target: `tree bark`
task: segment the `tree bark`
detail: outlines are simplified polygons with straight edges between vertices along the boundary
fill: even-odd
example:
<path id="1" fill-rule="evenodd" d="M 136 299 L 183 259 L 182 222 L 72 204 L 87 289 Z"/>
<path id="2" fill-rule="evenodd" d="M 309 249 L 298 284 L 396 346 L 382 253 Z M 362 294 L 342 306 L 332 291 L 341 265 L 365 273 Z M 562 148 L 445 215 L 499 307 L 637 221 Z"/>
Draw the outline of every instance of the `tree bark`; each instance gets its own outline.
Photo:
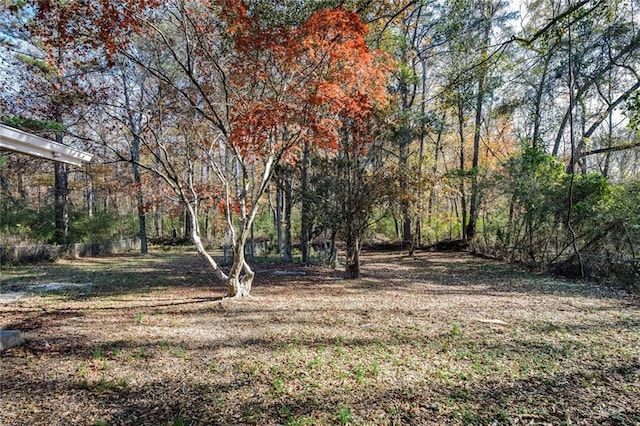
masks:
<path id="1" fill-rule="evenodd" d="M 184 236 L 185 238 L 189 238 L 193 233 L 193 224 L 194 220 L 191 219 L 193 219 L 191 213 L 189 209 L 185 209 L 184 212 Z M 195 221 L 197 222 L 197 217 Z"/>
<path id="2" fill-rule="evenodd" d="M 465 234 L 465 239 L 468 241 L 475 237 L 478 218 L 479 216 L 480 195 L 479 184 L 479 155 L 483 107 L 486 88 L 487 66 L 485 62 L 489 45 L 492 22 L 493 5 L 490 0 L 482 3 L 483 11 L 483 37 L 481 46 L 483 63 L 479 71 L 477 86 L 474 129 L 472 168 L 472 176 L 470 202 L 469 216 L 469 220 Z"/>
<path id="3" fill-rule="evenodd" d="M 461 98 L 458 102 L 458 129 L 460 141 L 459 166 L 460 176 L 460 185 L 459 185 L 461 204 L 461 238 L 466 240 L 467 206 L 467 201 L 465 187 L 465 178 L 464 174 L 465 170 L 465 150 L 464 143 L 465 145 L 464 134 L 464 111 Z"/>
<path id="4" fill-rule="evenodd" d="M 359 258 L 360 250 L 360 242 L 356 232 L 354 229 L 349 229 L 346 241 L 345 276 L 346 279 L 355 279 L 360 277 L 360 262 Z"/>
<path id="5" fill-rule="evenodd" d="M 411 204 L 407 196 L 403 198 L 400 204 L 401 209 L 402 231 L 402 242 L 411 250 L 413 243 L 413 235 L 411 209 Z M 402 124 L 400 132 L 399 168 L 404 174 L 407 171 L 409 162 L 409 146 L 411 142 L 411 131 L 407 124 Z M 406 105 L 402 108 L 408 111 L 409 106 Z"/>
<path id="6" fill-rule="evenodd" d="M 292 207 L 292 178 L 290 172 L 286 171 L 284 178 L 284 220 L 285 224 L 284 241 L 284 251 L 283 260 L 286 262 L 293 262 L 292 253 L 292 242 L 291 227 L 292 223 L 291 219 Z"/>
<path id="7" fill-rule="evenodd" d="M 246 262 L 244 252 L 245 243 L 239 243 L 234 248 L 234 259 L 227 282 L 227 297 L 246 297 L 250 295 L 252 284 L 255 274 Z"/>
<path id="8" fill-rule="evenodd" d="M 138 213 L 139 235 L 141 246 L 140 250 L 141 254 L 147 254 L 148 250 L 146 224 L 146 212 L 144 204 L 144 199 L 143 195 L 142 184 L 139 167 L 139 154 L 140 138 L 138 134 L 134 134 L 131 152 L 132 164 L 134 180 L 134 184 L 136 188 L 136 197 Z"/>
<path id="9" fill-rule="evenodd" d="M 123 69 L 122 74 L 122 80 L 124 92 L 125 102 L 128 124 L 133 135 L 130 152 L 134 181 L 134 185 L 136 189 L 136 200 L 138 213 L 139 235 L 141 245 L 140 251 L 142 255 L 147 254 L 148 250 L 147 243 L 146 214 L 139 163 L 140 159 L 140 142 L 141 144 L 140 133 L 142 125 L 141 114 L 133 112 L 129 93 L 127 79 Z M 143 84 L 140 88 L 144 94 Z"/>
<path id="10" fill-rule="evenodd" d="M 302 170 L 301 187 L 302 196 L 301 203 L 301 227 L 300 232 L 301 254 L 301 260 L 303 265 L 310 265 L 310 246 L 311 228 L 312 226 L 309 211 L 310 208 L 308 199 L 309 195 L 309 175 L 308 171 L 309 167 L 309 142 L 305 141 L 301 166 Z"/>
<path id="11" fill-rule="evenodd" d="M 54 164 L 54 212 L 55 234 L 54 238 L 56 243 L 61 244 L 67 243 L 69 224 L 68 201 L 67 202 L 68 188 L 68 169 L 66 165 L 56 161 Z M 63 138 L 57 136 L 55 140 L 60 140 Z"/>
<path id="12" fill-rule="evenodd" d="M 549 66 L 552 56 L 551 52 L 544 57 L 543 69 L 540 76 L 540 80 L 536 88 L 533 123 L 532 139 L 531 144 L 534 149 L 538 149 L 543 142 L 540 133 L 541 133 L 540 129 L 542 121 L 542 100 L 544 93 L 545 84 L 547 80 Z"/>
<path id="13" fill-rule="evenodd" d="M 283 205 L 283 192 L 282 183 L 279 178 L 276 188 L 276 204 L 275 219 L 275 223 L 277 238 L 277 254 L 283 254 L 283 232 L 282 227 Z"/>

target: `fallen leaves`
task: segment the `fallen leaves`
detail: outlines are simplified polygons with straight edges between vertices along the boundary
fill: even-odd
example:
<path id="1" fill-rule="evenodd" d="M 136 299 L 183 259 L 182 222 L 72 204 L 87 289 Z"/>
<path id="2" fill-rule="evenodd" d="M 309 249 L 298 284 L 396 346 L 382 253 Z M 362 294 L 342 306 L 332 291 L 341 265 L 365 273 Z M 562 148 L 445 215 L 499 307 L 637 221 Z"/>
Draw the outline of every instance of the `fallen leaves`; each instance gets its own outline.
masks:
<path id="1" fill-rule="evenodd" d="M 557 424 L 570 420 L 574 424 L 632 424 L 640 422 L 640 350 L 638 337 L 640 314 L 633 298 L 586 285 L 579 286 L 511 270 L 508 266 L 459 254 L 419 253 L 410 263 L 396 253 L 365 253 L 362 280 L 334 280 L 335 272 L 328 268 L 277 264 L 260 266 L 251 300 L 221 299 L 225 289 L 204 285 L 207 270 L 193 263 L 189 254 L 172 254 L 162 258 L 131 258 L 119 277 L 104 259 L 84 260 L 76 267 L 94 270 L 95 294 L 78 297 L 68 294 L 28 298 L 0 307 L 1 324 L 31 324 L 24 346 L 8 350 L 0 357 L 3 423 L 17 424 L 334 424 L 348 418 L 354 424 Z M 138 268 L 144 271 L 144 285 L 121 293 L 108 280 L 127 281 Z M 273 271 L 306 272 L 302 274 L 273 275 Z M 172 276 L 190 276 L 172 286 Z M 124 265 L 123 259 L 113 258 L 110 263 Z"/>

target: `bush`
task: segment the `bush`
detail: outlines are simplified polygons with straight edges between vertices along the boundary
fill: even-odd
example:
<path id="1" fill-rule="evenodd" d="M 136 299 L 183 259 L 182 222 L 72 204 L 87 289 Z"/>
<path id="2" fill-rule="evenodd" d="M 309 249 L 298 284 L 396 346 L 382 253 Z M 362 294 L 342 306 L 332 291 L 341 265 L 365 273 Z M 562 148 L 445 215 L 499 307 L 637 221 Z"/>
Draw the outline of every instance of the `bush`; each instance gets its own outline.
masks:
<path id="1" fill-rule="evenodd" d="M 0 207 L 0 242 L 7 245 L 17 245 L 23 243 L 54 243 L 55 227 L 53 207 L 44 208 L 37 211 L 17 205 Z M 132 235 L 136 233 L 130 222 L 106 213 L 101 213 L 90 217 L 84 212 L 70 212 L 68 242 L 82 242 L 105 241 L 119 235 Z"/>
<path id="2" fill-rule="evenodd" d="M 571 175 L 564 172 L 562 163 L 553 157 L 532 149 L 528 149 L 507 161 L 502 179 L 496 181 L 493 187 L 500 190 L 501 194 L 493 195 L 495 200 L 501 200 L 500 208 L 494 201 L 491 212 L 494 219 L 486 225 L 491 228 L 484 233 L 493 233 L 495 247 L 483 248 L 488 252 L 499 253 L 514 261 L 524 262 L 533 267 L 567 275 L 590 278 L 620 285 L 628 289 L 637 289 L 640 275 L 639 262 L 634 262 L 640 251 L 640 182 L 634 181 L 622 185 L 613 183 L 600 173 L 577 174 Z M 485 236 L 483 244 L 487 245 L 488 240 Z"/>

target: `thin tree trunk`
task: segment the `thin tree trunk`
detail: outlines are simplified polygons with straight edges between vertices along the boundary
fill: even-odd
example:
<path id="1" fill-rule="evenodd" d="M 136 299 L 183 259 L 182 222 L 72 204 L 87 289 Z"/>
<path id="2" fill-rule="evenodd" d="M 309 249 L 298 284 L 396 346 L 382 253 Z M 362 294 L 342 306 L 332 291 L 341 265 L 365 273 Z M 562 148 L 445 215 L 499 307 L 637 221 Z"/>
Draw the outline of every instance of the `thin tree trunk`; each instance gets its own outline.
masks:
<path id="1" fill-rule="evenodd" d="M 155 218 L 154 222 L 156 233 L 156 237 L 161 237 L 164 235 L 163 230 L 163 215 L 162 208 L 161 206 L 157 206 L 155 210 Z"/>
<path id="2" fill-rule="evenodd" d="M 542 141 L 540 134 L 540 129 L 542 120 L 542 116 L 541 112 L 542 108 L 542 97 L 544 93 L 544 88 L 548 73 L 548 69 L 552 56 L 550 53 L 545 56 L 544 61 L 543 69 L 541 74 L 539 83 L 536 88 L 536 98 L 534 114 L 534 120 L 531 145 L 533 149 L 538 149 L 540 144 Z"/>
<path id="3" fill-rule="evenodd" d="M 574 86 L 572 40 L 572 29 L 570 24 L 568 27 L 568 76 L 569 98 L 569 123 L 571 155 L 569 165 L 570 180 L 569 187 L 569 204 L 566 219 L 566 223 L 567 227 L 570 232 L 574 254 L 577 258 L 579 263 L 581 277 L 584 278 L 585 274 L 584 264 L 580 250 L 577 241 L 577 235 L 573 227 L 572 220 L 572 216 L 574 204 L 574 186 L 575 174 L 576 152 L 576 146 L 574 138 L 574 118 L 573 113 L 576 100 L 574 96 Z M 572 2 L 569 0 L 569 5 Z"/>
<path id="4" fill-rule="evenodd" d="M 480 132 L 482 117 L 482 111 L 484 91 L 484 77 L 481 77 L 478 83 L 478 92 L 476 100 L 476 110 L 474 128 L 473 153 L 472 163 L 471 190 L 470 198 L 469 219 L 464 237 L 467 241 L 473 239 L 476 233 L 476 228 L 479 211 L 479 185 L 478 181 L 479 169 Z"/>
<path id="5" fill-rule="evenodd" d="M 146 212 L 143 195 L 142 184 L 139 167 L 139 155 L 140 137 L 136 132 L 133 137 L 133 142 L 131 150 L 132 166 L 133 170 L 134 182 L 136 189 L 136 194 L 138 215 L 139 231 L 139 236 L 141 244 L 140 249 L 141 254 L 147 254 L 148 250 L 147 242 L 146 219 Z"/>
<path id="6" fill-rule="evenodd" d="M 311 228 L 312 226 L 309 211 L 308 193 L 309 189 L 309 175 L 308 171 L 309 167 L 309 145 L 308 141 L 305 141 L 302 160 L 301 169 L 302 174 L 301 185 L 302 198 L 301 201 L 301 227 L 300 231 L 301 255 L 303 265 L 310 265 L 310 244 Z"/>
<path id="7" fill-rule="evenodd" d="M 87 186 L 86 193 L 87 213 L 88 217 L 93 217 L 95 213 L 95 192 L 92 181 L 89 178 L 85 180 Z"/>
<path id="8" fill-rule="evenodd" d="M 411 206 L 408 197 L 403 197 L 400 204 L 401 209 L 402 231 L 402 243 L 408 247 L 411 250 L 413 243 L 413 235 L 411 211 Z M 405 126 L 401 129 L 400 152 L 399 159 L 400 167 L 403 172 L 407 172 L 409 157 L 410 131 L 406 125 L 402 125 Z"/>
<path id="9" fill-rule="evenodd" d="M 438 167 L 439 156 L 441 149 L 441 145 L 442 137 L 444 130 L 444 121 L 446 116 L 446 112 L 443 112 L 441 119 L 441 123 L 439 127 L 438 132 L 435 143 L 434 156 L 434 162 L 433 166 L 431 170 L 434 175 L 437 173 Z M 432 220 L 435 201 L 436 193 L 435 188 L 431 188 L 429 195 L 428 206 L 428 211 L 427 215 L 428 221 L 428 225 L 432 227 Z M 435 241 L 438 241 L 437 232 L 436 232 Z"/>
<path id="10" fill-rule="evenodd" d="M 285 224 L 284 247 L 284 255 L 283 260 L 286 262 L 293 262 L 292 253 L 292 231 L 291 227 L 292 223 L 291 219 L 292 209 L 292 179 L 291 174 L 287 171 L 284 178 L 284 220 Z"/>
<path id="11" fill-rule="evenodd" d="M 420 111 L 421 115 L 420 120 L 420 138 L 418 162 L 418 175 L 422 181 L 422 170 L 424 158 L 424 151 L 426 128 L 426 119 L 425 115 L 426 105 L 426 62 L 423 58 L 421 62 L 422 77 L 421 75 L 421 94 Z M 424 206 L 424 199 L 421 195 L 420 198 L 416 223 L 416 238 L 418 247 L 422 245 L 422 229 Z"/>
<path id="12" fill-rule="evenodd" d="M 465 169 L 464 124 L 464 114 L 462 102 L 460 99 L 458 105 L 458 117 L 460 145 L 459 162 L 460 178 L 459 191 L 460 189 L 461 211 L 461 238 L 466 240 L 467 207 L 467 203 L 465 187 L 465 179 L 464 175 Z"/>
<path id="13" fill-rule="evenodd" d="M 194 218 L 191 217 L 191 213 L 189 209 L 185 209 L 184 212 L 184 238 L 190 238 L 193 234 L 193 225 L 194 221 L 193 219 L 197 222 L 197 218 Z"/>
<path id="14" fill-rule="evenodd" d="M 487 69 L 485 64 L 481 66 L 478 78 L 476 100 L 473 147 L 472 172 L 471 192 L 469 220 L 465 234 L 465 240 L 471 240 L 475 237 L 478 218 L 479 216 L 480 195 L 479 184 L 479 156 L 482 118 L 485 90 L 485 84 Z M 483 11 L 484 28 L 482 50 L 482 61 L 486 60 L 487 53 L 489 42 L 491 26 L 492 2 L 489 0 L 482 3 Z"/>
<path id="15" fill-rule="evenodd" d="M 355 279 L 360 277 L 360 262 L 359 258 L 360 250 L 360 242 L 356 232 L 351 225 L 349 227 L 345 243 L 346 243 L 345 275 L 345 279 Z"/>
<path id="16" fill-rule="evenodd" d="M 55 234 L 54 238 L 56 243 L 61 244 L 67 243 L 69 224 L 68 201 L 67 202 L 68 190 L 68 169 L 65 164 L 56 161 L 54 164 L 54 205 L 55 227 Z M 60 143 L 62 139 L 62 135 L 56 137 L 57 142 Z"/>
<path id="17" fill-rule="evenodd" d="M 197 252 L 206 262 L 212 269 L 216 277 L 221 280 L 225 280 L 229 277 L 222 271 L 217 263 L 208 253 L 205 248 L 202 242 L 199 231 L 197 221 L 192 220 L 191 233 L 190 237 L 195 247 Z M 188 215 L 193 218 L 193 215 Z"/>
<path id="18" fill-rule="evenodd" d="M 279 181 L 276 186 L 276 202 L 275 223 L 277 238 L 277 254 L 283 254 L 283 232 L 282 227 L 283 205 L 283 192 L 282 183 L 283 182 Z"/>

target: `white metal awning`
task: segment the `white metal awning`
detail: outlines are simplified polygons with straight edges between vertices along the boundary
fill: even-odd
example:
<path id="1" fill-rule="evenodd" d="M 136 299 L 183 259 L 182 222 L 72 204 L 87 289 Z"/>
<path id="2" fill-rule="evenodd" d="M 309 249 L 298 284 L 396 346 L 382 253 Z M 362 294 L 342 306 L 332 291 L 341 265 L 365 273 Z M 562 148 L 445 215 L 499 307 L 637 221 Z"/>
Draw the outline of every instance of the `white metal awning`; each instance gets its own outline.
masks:
<path id="1" fill-rule="evenodd" d="M 32 134 L 0 124 L 0 149 L 4 149 L 26 154 L 33 156 L 80 166 L 84 163 L 90 161 L 93 155 L 83 151 L 78 150 Z"/>

